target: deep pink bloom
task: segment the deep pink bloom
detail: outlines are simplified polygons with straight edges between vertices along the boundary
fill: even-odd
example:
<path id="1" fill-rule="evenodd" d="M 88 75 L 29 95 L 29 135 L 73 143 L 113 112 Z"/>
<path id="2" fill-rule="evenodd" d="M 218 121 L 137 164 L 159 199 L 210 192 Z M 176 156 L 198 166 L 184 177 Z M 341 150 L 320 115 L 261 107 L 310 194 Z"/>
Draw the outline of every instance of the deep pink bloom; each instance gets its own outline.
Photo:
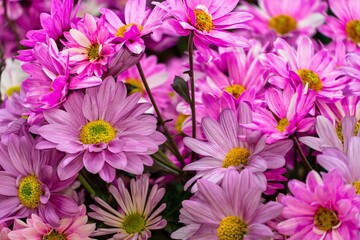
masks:
<path id="1" fill-rule="evenodd" d="M 291 236 L 291 239 L 312 239 L 317 240 L 323 239 L 327 240 L 354 239 L 358 239 L 359 235 L 360 225 L 359 210 L 355 203 L 358 197 L 353 186 L 344 184 L 341 174 L 337 171 L 333 171 L 327 174 L 323 174 L 323 180 L 317 172 L 311 171 L 308 175 L 305 184 L 297 180 L 291 180 L 288 185 L 293 196 L 289 195 L 282 197 L 280 200 L 284 207 L 282 215 L 286 220 L 279 223 L 277 228 L 280 233 Z"/>
<path id="2" fill-rule="evenodd" d="M 62 180 L 76 175 L 84 165 L 85 169 L 94 174 L 99 173 L 101 178 L 107 182 L 114 181 L 117 168 L 137 175 L 142 173 L 145 165 L 150 166 L 154 163 L 150 155 L 157 151 L 159 145 L 165 142 L 165 137 L 156 130 L 157 119 L 153 116 L 143 114 L 150 107 L 149 103 L 138 103 L 141 94 L 137 93 L 127 96 L 127 91 L 124 83 L 120 82 L 116 83 L 112 77 L 107 77 L 100 86 L 86 89 L 85 95 L 80 92 L 72 92 L 64 104 L 64 110 L 52 109 L 44 112 L 44 117 L 48 123 L 39 128 L 38 132 L 45 140 L 37 145 L 38 148 L 55 148 L 66 153 L 58 168 L 58 174 Z"/>
<path id="3" fill-rule="evenodd" d="M 360 96 L 360 89 L 359 85 L 360 79 L 360 53 L 349 53 L 346 57 L 346 58 L 348 65 L 346 66 L 341 67 L 341 71 L 349 77 L 350 77 L 352 81 L 347 84 L 344 88 L 344 95 L 349 96 Z"/>
<path id="4" fill-rule="evenodd" d="M 276 217 L 281 213 L 282 207 L 280 204 L 271 201 L 266 204 L 260 203 L 261 194 L 261 190 L 254 182 L 253 176 L 249 171 L 245 170 L 240 173 L 233 169 L 226 172 L 221 186 L 205 180 L 198 180 L 199 190 L 192 199 L 183 201 L 180 213 L 180 222 L 186 225 L 171 234 L 172 239 L 180 239 L 184 240 L 191 239 L 203 240 L 216 239 L 261 239 L 268 240 L 272 239 L 273 234 L 270 228 L 264 224 L 268 221 Z"/>

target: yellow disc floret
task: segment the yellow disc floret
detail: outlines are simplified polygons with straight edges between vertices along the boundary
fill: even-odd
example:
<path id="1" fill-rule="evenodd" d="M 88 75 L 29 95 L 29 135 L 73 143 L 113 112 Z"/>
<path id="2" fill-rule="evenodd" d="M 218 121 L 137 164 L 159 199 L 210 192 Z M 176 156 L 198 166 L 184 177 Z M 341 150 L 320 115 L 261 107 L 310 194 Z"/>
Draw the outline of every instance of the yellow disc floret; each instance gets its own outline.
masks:
<path id="1" fill-rule="evenodd" d="M 342 131 L 342 127 L 341 123 L 338 123 L 336 126 L 336 132 L 340 141 L 343 143 L 344 143 L 344 139 Z M 355 125 L 354 130 L 354 136 L 358 136 L 357 135 L 359 131 L 360 124 L 358 121 Z"/>
<path id="2" fill-rule="evenodd" d="M 350 20 L 346 25 L 346 33 L 348 37 L 349 38 L 355 43 L 357 44 L 360 43 L 360 20 Z"/>
<path id="3" fill-rule="evenodd" d="M 329 209 L 322 207 L 320 207 L 316 212 L 314 218 L 314 222 L 315 224 L 320 230 L 327 231 L 331 230 L 333 227 L 339 224 L 339 221 L 337 216 L 335 212 Z"/>
<path id="4" fill-rule="evenodd" d="M 145 229 L 146 225 L 146 221 L 143 216 L 137 213 L 135 213 L 126 216 L 123 223 L 123 227 L 128 234 L 139 233 L 143 231 Z"/>
<path id="5" fill-rule="evenodd" d="M 286 34 L 296 29 L 297 27 L 297 23 L 295 19 L 289 15 L 281 14 L 270 19 L 269 23 L 269 27 L 273 29 L 279 34 L 284 35 L 282 34 Z"/>
<path id="6" fill-rule="evenodd" d="M 238 217 L 234 216 L 229 216 L 222 219 L 218 228 L 217 229 L 217 234 L 219 239 L 222 240 L 243 240 L 247 232 L 247 225 L 243 220 Z"/>
<path id="7" fill-rule="evenodd" d="M 210 32 L 214 27 L 212 20 L 212 17 L 207 13 L 204 10 L 200 9 L 195 9 L 194 12 L 196 20 L 196 28 L 201 31 L 205 31 Z"/>
<path id="8" fill-rule="evenodd" d="M 304 85 L 308 84 L 309 89 L 311 89 L 317 92 L 322 90 L 322 83 L 319 77 L 316 73 L 311 70 L 305 69 L 300 69 L 298 72 L 298 74 L 302 81 Z"/>
<path id="9" fill-rule="evenodd" d="M 235 147 L 228 152 L 223 162 L 223 165 L 221 165 L 225 168 L 227 168 L 230 166 L 238 166 L 239 164 L 246 165 L 248 164 L 248 159 L 250 155 L 250 153 L 247 149 L 239 147 Z"/>
<path id="10" fill-rule="evenodd" d="M 9 88 L 8 88 L 5 94 L 9 97 L 10 97 L 14 94 L 13 93 L 17 92 L 15 93 L 20 93 L 20 86 L 13 86 Z"/>
<path id="11" fill-rule="evenodd" d="M 98 59 L 99 55 L 99 53 L 100 45 L 98 44 L 93 44 L 95 45 L 91 45 L 88 49 L 88 54 L 87 52 L 88 57 L 90 60 L 94 60 Z"/>
<path id="12" fill-rule="evenodd" d="M 91 144 L 108 143 L 114 139 L 116 135 L 116 131 L 115 130 L 108 122 L 101 120 L 97 120 L 88 123 L 81 129 L 80 134 L 80 141 L 84 144 Z"/>
<path id="13" fill-rule="evenodd" d="M 21 203 L 23 205 L 28 208 L 34 209 L 37 208 L 40 203 L 40 198 L 43 193 L 42 194 L 41 187 L 41 183 L 37 180 L 36 176 L 30 175 L 25 177 L 24 177 L 20 180 L 18 188 L 18 196 Z"/>
<path id="14" fill-rule="evenodd" d="M 289 124 L 289 122 L 287 118 L 282 118 L 284 119 L 280 119 L 276 128 L 281 132 L 284 132 L 286 128 Z"/>
<path id="15" fill-rule="evenodd" d="M 131 87 L 131 89 L 129 93 L 132 94 L 138 92 L 142 93 L 143 96 L 145 94 L 145 90 L 143 86 L 142 82 L 137 79 L 133 78 L 130 78 L 125 80 L 125 83 Z"/>
<path id="16" fill-rule="evenodd" d="M 357 194 L 360 194 L 360 181 L 357 181 L 353 183 L 353 185 L 355 188 Z"/>
<path id="17" fill-rule="evenodd" d="M 139 24 L 130 23 L 130 24 L 125 25 L 119 28 L 116 33 L 115 36 L 120 37 L 124 37 L 124 35 L 127 31 L 130 28 L 135 25 L 136 25 L 139 31 L 141 32 L 143 30 L 143 26 Z"/>
<path id="18" fill-rule="evenodd" d="M 227 86 L 225 89 L 225 91 L 231 94 L 237 99 L 238 99 L 241 94 L 246 90 L 244 86 L 238 84 L 234 84 L 234 85 Z"/>
<path id="19" fill-rule="evenodd" d="M 184 121 L 189 117 L 188 115 L 180 114 L 179 115 L 176 120 L 175 127 L 177 131 L 179 134 L 182 133 L 182 126 Z"/>
<path id="20" fill-rule="evenodd" d="M 67 240 L 67 239 L 66 235 L 58 232 L 56 230 L 52 230 L 52 231 L 48 233 L 45 235 L 43 235 L 42 240 Z"/>

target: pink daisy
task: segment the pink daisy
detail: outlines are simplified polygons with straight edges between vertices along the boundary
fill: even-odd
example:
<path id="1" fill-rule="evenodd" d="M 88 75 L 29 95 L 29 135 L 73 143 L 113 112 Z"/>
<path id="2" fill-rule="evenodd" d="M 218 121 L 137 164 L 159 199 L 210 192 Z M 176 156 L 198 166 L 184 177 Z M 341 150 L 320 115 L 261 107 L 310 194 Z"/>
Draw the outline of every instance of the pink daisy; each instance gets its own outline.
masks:
<path id="1" fill-rule="evenodd" d="M 295 180 L 291 180 L 288 185 L 293 196 L 289 195 L 285 196 L 280 199 L 280 203 L 284 206 L 282 216 L 286 219 L 278 224 L 277 229 L 281 233 L 292 237 L 289 239 L 324 239 L 328 240 L 333 239 L 358 239 L 360 230 L 359 211 L 355 203 L 358 197 L 353 186 L 344 184 L 341 174 L 337 171 L 333 171 L 327 174 L 323 174 L 323 180 L 317 172 L 311 171 L 308 175 L 305 183 Z"/>
<path id="2" fill-rule="evenodd" d="M 269 145 L 265 143 L 267 138 L 259 132 L 252 132 L 239 126 L 234 112 L 229 109 L 224 109 L 221 114 L 218 122 L 212 119 L 207 117 L 202 120 L 202 125 L 207 142 L 188 137 L 184 138 L 185 145 L 195 152 L 205 157 L 184 167 L 185 171 L 197 171 L 196 175 L 186 183 L 185 188 L 187 188 L 199 178 L 205 179 L 214 183 L 220 183 L 231 166 L 239 171 L 246 169 L 253 173 L 255 181 L 262 190 L 265 191 L 267 183 L 264 173 L 267 169 L 276 169 L 284 166 L 285 162 L 284 156 L 292 146 L 292 142 L 287 140 L 282 141 Z M 244 119 L 248 119 L 250 113 L 244 109 L 240 114 L 240 118 Z M 198 189 L 196 183 L 192 188 L 193 193 Z M 245 135 L 241 140 L 239 135 Z"/>
<path id="3" fill-rule="evenodd" d="M 142 174 L 145 165 L 150 166 L 154 163 L 150 155 L 157 151 L 159 145 L 165 142 L 165 138 L 161 133 L 156 131 L 157 119 L 151 115 L 144 115 L 145 111 L 151 106 L 147 103 L 138 103 L 141 94 L 133 94 L 128 97 L 126 87 L 122 82 L 116 83 L 112 77 L 107 77 L 100 86 L 87 89 L 85 95 L 80 92 L 73 92 L 64 104 L 64 110 L 54 109 L 44 112 L 44 117 L 48 123 L 39 128 L 38 132 L 45 140 L 37 145 L 38 148 L 54 148 L 67 153 L 57 170 L 61 179 L 66 179 L 77 174 L 83 166 L 90 172 L 94 174 L 99 173 L 101 178 L 108 183 L 115 179 L 115 170 L 120 169 L 135 174 Z"/>
<path id="4" fill-rule="evenodd" d="M 239 173 L 233 169 L 226 172 L 221 186 L 205 180 L 198 180 L 199 190 L 193 199 L 183 201 L 180 213 L 180 222 L 185 224 L 186 226 L 179 229 L 170 235 L 174 239 L 221 240 L 234 239 L 238 240 L 249 239 L 273 239 L 273 233 L 269 227 L 263 224 L 281 214 L 282 206 L 278 203 L 270 201 L 266 204 L 260 203 L 261 191 L 254 182 L 253 176 L 249 171 L 245 170 Z"/>
<path id="5" fill-rule="evenodd" d="M 345 66 L 341 67 L 341 71 L 348 76 L 351 80 L 344 88 L 344 95 L 349 96 L 360 96 L 360 89 L 359 85 L 360 79 L 360 54 L 358 53 L 351 53 L 345 56 L 348 64 Z"/>
<path id="6" fill-rule="evenodd" d="M 120 177 L 117 181 L 118 187 L 111 185 L 109 190 L 119 206 L 119 210 L 115 210 L 111 206 L 101 199 L 96 197 L 95 200 L 101 207 L 94 205 L 90 205 L 90 208 L 95 212 L 91 212 L 87 215 L 97 220 L 112 228 L 101 228 L 97 229 L 93 236 L 100 236 L 104 235 L 115 234 L 111 239 L 121 239 L 144 240 L 151 238 L 151 230 L 163 229 L 167 223 L 160 215 L 167 205 L 164 203 L 157 207 L 157 206 L 165 194 L 165 189 L 154 185 L 149 192 L 149 175 L 143 175 L 136 179 L 132 179 L 130 183 L 130 191 L 126 189 L 124 183 Z"/>
<path id="7" fill-rule="evenodd" d="M 79 207 L 79 214 L 71 218 L 62 218 L 60 221 L 60 225 L 56 227 L 52 227 L 52 226 L 45 222 L 36 214 L 32 214 L 31 217 L 26 219 L 26 223 L 22 221 L 17 219 L 15 220 L 14 229 L 8 236 L 10 240 L 17 240 L 40 239 L 79 240 L 92 240 L 89 237 L 95 229 L 95 223 L 87 224 L 88 218 L 85 214 L 86 214 L 86 209 L 84 205 Z"/>

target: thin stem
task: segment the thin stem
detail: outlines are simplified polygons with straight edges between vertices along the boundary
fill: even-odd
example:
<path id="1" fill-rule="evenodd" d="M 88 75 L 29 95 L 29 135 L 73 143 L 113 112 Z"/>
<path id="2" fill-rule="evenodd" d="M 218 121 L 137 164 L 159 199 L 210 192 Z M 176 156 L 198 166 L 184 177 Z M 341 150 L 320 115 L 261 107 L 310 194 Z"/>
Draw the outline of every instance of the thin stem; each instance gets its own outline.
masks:
<path id="1" fill-rule="evenodd" d="M 188 44 L 189 62 L 189 66 L 190 68 L 188 73 L 190 78 L 191 90 L 191 101 L 190 108 L 191 106 L 192 124 L 192 137 L 195 138 L 196 138 L 196 119 L 195 100 L 195 88 L 194 71 L 193 52 L 193 42 L 194 34 L 192 31 L 189 36 Z M 193 162 L 195 159 L 195 152 L 192 152 L 191 162 Z"/>
<path id="2" fill-rule="evenodd" d="M 176 175 L 181 174 L 184 172 L 180 169 L 169 160 L 165 154 L 160 149 L 158 152 L 152 155 L 151 155 L 159 165 L 164 165 L 171 173 L 175 173 Z"/>
<path id="3" fill-rule="evenodd" d="M 94 198 L 96 196 L 96 192 L 95 191 L 88 182 L 84 176 L 80 173 L 79 172 L 78 179 L 81 183 L 87 192 L 90 194 L 91 198 Z"/>
<path id="4" fill-rule="evenodd" d="M 293 134 L 292 139 L 293 141 L 296 149 L 300 155 L 301 158 L 304 164 L 308 171 L 314 170 L 313 169 L 307 159 L 304 153 L 296 136 L 294 135 Z M 295 160 L 296 162 L 296 159 Z"/>
<path id="5" fill-rule="evenodd" d="M 157 115 L 158 120 L 161 126 L 163 127 L 165 135 L 167 138 L 174 151 L 175 155 L 175 156 L 180 162 L 182 166 L 186 166 L 183 158 L 176 144 L 167 127 L 165 122 L 162 117 L 159 109 L 154 99 L 151 91 L 140 63 L 139 61 L 136 65 L 144 86 L 148 95 Z"/>

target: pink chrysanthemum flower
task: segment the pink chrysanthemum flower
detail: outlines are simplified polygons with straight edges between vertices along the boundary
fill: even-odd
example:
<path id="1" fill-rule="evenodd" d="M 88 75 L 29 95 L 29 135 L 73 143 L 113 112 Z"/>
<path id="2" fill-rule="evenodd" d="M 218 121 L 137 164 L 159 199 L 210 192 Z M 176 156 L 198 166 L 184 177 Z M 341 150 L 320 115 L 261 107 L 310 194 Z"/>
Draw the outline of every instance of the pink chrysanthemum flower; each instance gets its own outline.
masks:
<path id="1" fill-rule="evenodd" d="M 330 239 L 358 239 L 358 235 L 360 228 L 359 210 L 356 206 L 355 202 L 358 197 L 353 186 L 344 184 L 343 179 L 340 173 L 335 171 L 323 175 L 323 180 L 317 172 L 312 171 L 307 175 L 306 184 L 294 179 L 289 182 L 288 186 L 293 196 L 289 195 L 282 197 L 280 200 L 284 207 L 282 215 L 286 220 L 279 223 L 277 228 L 280 233 L 291 236 L 291 239 Z"/>
<path id="2" fill-rule="evenodd" d="M 233 29 L 245 28 L 248 26 L 244 23 L 250 20 L 254 17 L 247 12 L 239 11 L 233 11 L 238 4 L 238 0 L 232 0 L 210 1 L 202 0 L 198 1 L 192 0 L 167 0 L 163 5 L 157 4 L 167 11 L 175 18 L 173 19 L 169 19 L 169 25 L 174 28 L 177 33 L 183 36 L 189 35 L 192 31 L 194 34 L 194 43 L 197 49 L 211 57 L 211 52 L 209 48 L 209 44 L 221 47 L 237 46 L 242 47 L 248 47 L 248 41 L 244 38 L 226 31 L 224 30 Z"/>
<path id="3" fill-rule="evenodd" d="M 309 37 L 300 37 L 297 51 L 283 39 L 279 38 L 275 41 L 274 45 L 277 55 L 273 53 L 268 53 L 260 57 L 262 64 L 272 72 L 274 76 L 270 76 L 269 82 L 282 89 L 289 83 L 296 87 L 300 84 L 308 88 L 310 92 L 315 92 L 317 99 L 328 102 L 335 101 L 343 97 L 342 90 L 347 80 L 346 78 L 337 79 L 342 74 L 338 71 L 336 71 L 336 62 L 333 56 L 325 49 L 323 49 L 315 53 L 313 44 Z"/>
<path id="4" fill-rule="evenodd" d="M 155 30 L 160 27 L 165 16 L 166 12 L 159 8 L 160 7 L 155 7 L 153 10 L 149 11 L 146 6 L 146 0 L 130 0 L 126 2 L 124 13 L 125 20 L 124 22 L 112 11 L 106 8 L 102 8 L 101 12 L 105 17 L 107 21 L 107 26 L 110 32 L 114 37 L 114 41 L 120 43 L 116 46 L 118 51 L 124 44 L 131 52 L 138 54 L 144 52 L 145 46 L 143 38 L 147 35 L 151 34 Z"/>
<path id="5" fill-rule="evenodd" d="M 348 64 L 349 65 L 341 67 L 341 71 L 353 80 L 347 84 L 344 88 L 344 95 L 349 96 L 360 96 L 360 89 L 359 85 L 360 79 L 360 54 L 358 53 L 349 53 L 349 54 L 345 56 Z M 359 22 L 360 24 L 360 19 Z"/>
<path id="6" fill-rule="evenodd" d="M 292 146 L 292 142 L 287 140 L 282 141 L 269 145 L 265 144 L 267 137 L 259 132 L 251 132 L 239 126 L 234 112 L 229 109 L 224 109 L 220 115 L 219 122 L 207 117 L 202 120 L 202 125 L 207 142 L 202 141 L 188 137 L 184 138 L 185 145 L 195 152 L 203 156 L 200 160 L 189 164 L 183 170 L 190 171 L 197 171 L 196 175 L 186 183 L 185 188 L 187 188 L 199 178 L 205 179 L 215 183 L 220 183 L 224 176 L 231 166 L 235 168 L 239 171 L 246 169 L 254 174 L 257 185 L 265 192 L 267 182 L 264 173 L 267 169 L 276 169 L 284 166 L 285 162 L 284 156 Z M 249 118 L 248 111 L 239 112 L 241 118 Z M 192 188 L 193 193 L 198 189 L 196 183 Z M 245 134 L 244 139 L 240 139 L 239 136 Z"/>
<path id="7" fill-rule="evenodd" d="M 304 132 L 310 129 L 313 125 L 315 121 L 314 117 L 307 116 L 309 112 L 314 106 L 315 94 L 311 92 L 306 94 L 304 88 L 300 85 L 295 89 L 289 85 L 286 85 L 283 91 L 273 88 L 268 89 L 265 95 L 265 99 L 268 109 L 261 106 L 259 106 L 254 110 L 252 123 L 241 125 L 247 128 L 255 130 L 261 129 L 262 132 L 269 135 L 267 142 L 272 143 L 277 141 L 280 139 L 285 139 L 296 132 Z"/>
<path id="8" fill-rule="evenodd" d="M 73 79 L 70 84 L 70 89 L 76 89 L 100 85 L 102 80 L 101 77 L 106 70 L 108 69 L 109 59 L 114 53 L 114 49 L 113 44 L 109 43 L 109 33 L 105 25 L 103 18 L 98 19 L 86 13 L 83 19 L 77 23 L 76 28 L 72 28 L 69 32 L 64 34 L 68 42 L 64 43 L 68 49 L 63 50 L 61 54 L 65 55 L 70 54 L 70 64 L 73 68 L 71 69 L 72 73 L 75 73 L 79 75 Z"/>
<path id="9" fill-rule="evenodd" d="M 266 204 L 260 203 L 261 191 L 254 182 L 253 176 L 249 171 L 245 170 L 240 173 L 231 168 L 225 175 L 221 187 L 215 184 L 205 180 L 198 180 L 199 190 L 193 199 L 183 201 L 183 207 L 180 211 L 180 222 L 184 223 L 186 226 L 179 229 L 170 235 L 174 239 L 178 239 L 185 240 L 189 239 L 206 240 L 223 240 L 234 239 L 238 240 L 251 239 L 261 239 L 268 240 L 273 239 L 273 233 L 269 227 L 263 224 L 276 217 L 281 213 L 282 207 L 280 204 L 271 201 Z"/>
<path id="10" fill-rule="evenodd" d="M 95 229 L 95 224 L 87 224 L 88 218 L 85 214 L 86 214 L 86 209 L 84 205 L 79 207 L 80 214 L 72 218 L 62 218 L 60 221 L 60 225 L 56 227 L 52 227 L 52 226 L 45 222 L 36 214 L 32 214 L 31 217 L 26 219 L 26 223 L 19 220 L 15 220 L 15 226 L 13 231 L 8 236 L 10 240 L 23 240 L 34 239 L 38 240 L 42 239 L 51 240 L 55 239 L 60 240 L 92 240 L 89 237 Z"/>
<path id="11" fill-rule="evenodd" d="M 46 141 L 38 143 L 38 148 L 50 148 L 55 147 L 59 150 L 67 153 L 57 170 L 61 179 L 66 179 L 75 175 L 84 166 L 90 172 L 94 174 L 99 173 L 101 178 L 108 183 L 115 179 L 115 169 L 120 169 L 135 174 L 142 174 L 144 165 L 150 166 L 154 163 L 150 155 L 157 151 L 160 144 L 164 143 L 165 138 L 161 133 L 156 131 L 157 119 L 153 116 L 143 114 L 151 105 L 147 103 L 138 103 L 141 94 L 135 93 L 128 97 L 126 87 L 122 82 L 116 83 L 112 77 L 107 77 L 100 86 L 86 89 L 85 95 L 80 92 L 73 92 L 64 104 L 64 110 L 54 109 L 44 112 L 44 117 L 48 123 L 37 130 Z"/>
<path id="12" fill-rule="evenodd" d="M 251 28 L 257 34 L 265 35 L 272 31 L 276 32 L 280 36 L 296 36 L 300 34 L 310 36 L 316 32 L 316 28 L 324 22 L 327 4 L 320 0 L 294 0 L 290 1 L 278 0 L 258 0 L 259 7 L 256 7 L 245 2 L 244 3 L 245 6 L 240 8 L 246 10 L 254 15 L 254 19 L 248 23 Z"/>
<path id="13" fill-rule="evenodd" d="M 29 133 L 21 137 L 12 134 L 9 138 L 7 148 L 0 143 L 0 165 L 4 170 L 0 172 L 0 181 L 3 185 L 0 195 L 0 223 L 10 220 L 18 218 L 18 219 L 27 217 L 34 213 L 38 214 L 44 221 L 54 226 L 60 225 L 60 218 L 67 217 L 72 217 L 78 214 L 78 205 L 71 199 L 63 195 L 61 191 L 65 190 L 74 180 L 75 176 L 64 181 L 61 181 L 56 174 L 56 168 L 59 161 L 64 155 L 54 149 L 41 151 L 35 149 L 36 142 Z"/>
<path id="14" fill-rule="evenodd" d="M 124 183 L 120 177 L 118 180 L 118 187 L 110 186 L 108 189 L 120 207 L 118 211 L 114 209 L 108 204 L 101 199 L 96 197 L 95 200 L 101 207 L 94 205 L 90 205 L 90 208 L 95 212 L 90 212 L 88 215 L 92 218 L 96 219 L 111 227 L 112 228 L 103 228 L 97 229 L 93 236 L 99 236 L 103 235 L 114 234 L 111 239 L 121 239 L 144 240 L 151 238 L 151 230 L 163 229 L 167 224 L 166 220 L 162 218 L 160 214 L 165 208 L 167 204 L 163 203 L 158 207 L 157 206 L 166 192 L 164 188 L 158 189 L 158 185 L 154 185 L 149 192 L 149 175 L 143 175 L 136 179 L 132 179 L 130 183 L 130 192 L 125 187 Z"/>

